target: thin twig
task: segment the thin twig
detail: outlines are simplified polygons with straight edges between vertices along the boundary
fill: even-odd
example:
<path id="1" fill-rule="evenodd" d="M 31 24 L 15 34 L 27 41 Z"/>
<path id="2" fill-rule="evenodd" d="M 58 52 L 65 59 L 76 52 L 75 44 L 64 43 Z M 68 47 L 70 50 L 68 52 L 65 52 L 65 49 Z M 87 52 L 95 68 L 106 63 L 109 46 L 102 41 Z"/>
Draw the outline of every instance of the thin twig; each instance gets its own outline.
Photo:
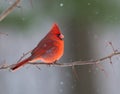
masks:
<path id="1" fill-rule="evenodd" d="M 16 62 L 19 62 L 27 55 L 32 52 L 32 50 L 30 51 L 26 52 L 28 53 L 23 53 L 23 56 Z"/>
<path id="2" fill-rule="evenodd" d="M 75 67 L 76 66 L 72 66 L 72 70 L 74 75 L 75 75 L 75 77 L 79 82 L 80 80 L 80 79 L 77 71 Z"/>
<path id="3" fill-rule="evenodd" d="M 109 44 L 111 47 L 113 51 L 113 52 L 117 52 L 117 51 L 114 47 L 112 43 L 113 42 L 109 42 Z"/>
<path id="4" fill-rule="evenodd" d="M 102 73 L 103 71 L 107 78 L 108 76 L 108 75 L 104 68 L 103 67 L 100 63 L 96 63 L 98 64 L 94 64 L 102 71 Z"/>
<path id="5" fill-rule="evenodd" d="M 20 2 L 22 0 L 16 0 L 11 6 L 1 13 L 0 17 L 0 21 L 1 21 L 14 10 Z"/>
<path id="6" fill-rule="evenodd" d="M 8 36 L 8 34 L 3 32 L 0 32 L 0 35 L 4 35 Z"/>

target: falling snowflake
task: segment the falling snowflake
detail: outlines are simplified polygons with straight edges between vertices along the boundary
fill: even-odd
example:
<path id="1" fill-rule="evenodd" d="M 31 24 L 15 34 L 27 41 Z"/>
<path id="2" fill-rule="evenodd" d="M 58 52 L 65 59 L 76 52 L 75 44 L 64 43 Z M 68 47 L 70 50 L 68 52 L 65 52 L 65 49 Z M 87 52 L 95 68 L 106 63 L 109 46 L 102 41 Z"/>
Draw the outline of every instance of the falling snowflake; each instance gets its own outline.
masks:
<path id="1" fill-rule="evenodd" d="M 91 3 L 88 3 L 88 5 L 91 5 Z"/>
<path id="2" fill-rule="evenodd" d="M 65 5 L 62 3 L 60 3 L 60 7 L 63 7 Z"/>

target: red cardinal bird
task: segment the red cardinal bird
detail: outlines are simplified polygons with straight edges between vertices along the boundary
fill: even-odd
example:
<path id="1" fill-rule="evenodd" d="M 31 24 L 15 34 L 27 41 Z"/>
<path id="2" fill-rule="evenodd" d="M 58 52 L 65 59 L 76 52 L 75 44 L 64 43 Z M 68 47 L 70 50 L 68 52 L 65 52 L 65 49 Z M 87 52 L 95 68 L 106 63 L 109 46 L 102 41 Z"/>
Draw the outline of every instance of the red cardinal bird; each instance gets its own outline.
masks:
<path id="1" fill-rule="evenodd" d="M 39 60 L 40 60 L 48 64 L 50 64 L 54 63 L 58 60 L 60 59 L 63 54 L 64 50 L 64 39 L 63 41 L 64 36 L 63 35 L 60 31 L 58 26 L 56 25 L 58 24 L 53 24 L 53 27 L 52 28 L 48 33 L 39 43 L 32 51 L 31 54 L 31 56 L 18 63 L 10 69 L 13 70 L 13 71 L 20 68 L 21 67 L 26 64 L 31 62 L 35 62 Z"/>

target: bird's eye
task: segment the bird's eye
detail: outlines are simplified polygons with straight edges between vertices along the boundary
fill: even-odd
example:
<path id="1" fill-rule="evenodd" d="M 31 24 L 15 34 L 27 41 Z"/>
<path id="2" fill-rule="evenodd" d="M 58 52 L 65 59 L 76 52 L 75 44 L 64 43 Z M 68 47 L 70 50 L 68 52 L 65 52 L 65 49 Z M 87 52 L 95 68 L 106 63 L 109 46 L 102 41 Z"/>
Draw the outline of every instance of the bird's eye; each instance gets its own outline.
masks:
<path id="1" fill-rule="evenodd" d="M 60 38 L 62 40 L 64 37 L 64 35 L 62 34 L 57 34 L 58 38 Z"/>

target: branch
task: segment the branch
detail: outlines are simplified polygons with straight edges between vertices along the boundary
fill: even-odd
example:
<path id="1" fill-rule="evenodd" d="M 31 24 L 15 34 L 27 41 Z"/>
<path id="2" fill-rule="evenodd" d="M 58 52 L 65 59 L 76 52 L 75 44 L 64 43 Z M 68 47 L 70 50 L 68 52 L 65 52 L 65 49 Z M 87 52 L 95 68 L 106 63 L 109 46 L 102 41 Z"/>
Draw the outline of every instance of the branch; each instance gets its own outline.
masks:
<path id="1" fill-rule="evenodd" d="M 14 10 L 20 2 L 22 0 L 16 0 L 11 6 L 1 13 L 0 17 L 0 21 L 1 21 Z"/>
<path id="2" fill-rule="evenodd" d="M 84 61 L 76 61 L 69 63 L 60 63 L 48 64 L 41 62 L 43 63 L 34 62 L 36 63 L 29 63 L 27 64 L 36 65 L 51 65 L 57 67 L 70 67 L 84 65 L 89 65 L 98 64 L 105 60 L 110 59 L 115 56 L 120 55 L 120 52 L 115 52 L 111 53 L 111 54 L 107 56 L 96 60 Z M 0 69 L 9 69 L 15 65 L 15 64 L 10 65 L 4 64 L 5 65 L 1 65 Z"/>
<path id="3" fill-rule="evenodd" d="M 58 63 L 52 64 L 50 65 L 61 67 L 70 67 L 75 66 L 86 65 L 90 65 L 97 64 L 105 60 L 110 59 L 114 56 L 119 55 L 120 55 L 120 52 L 113 52 L 115 53 L 111 53 L 111 54 L 107 56 L 96 60 L 84 61 L 76 61 L 69 63 Z M 35 62 L 37 63 L 28 63 L 30 64 L 37 65 L 41 65 L 39 64 L 44 65 L 49 65 L 45 63 L 39 63 Z"/>

